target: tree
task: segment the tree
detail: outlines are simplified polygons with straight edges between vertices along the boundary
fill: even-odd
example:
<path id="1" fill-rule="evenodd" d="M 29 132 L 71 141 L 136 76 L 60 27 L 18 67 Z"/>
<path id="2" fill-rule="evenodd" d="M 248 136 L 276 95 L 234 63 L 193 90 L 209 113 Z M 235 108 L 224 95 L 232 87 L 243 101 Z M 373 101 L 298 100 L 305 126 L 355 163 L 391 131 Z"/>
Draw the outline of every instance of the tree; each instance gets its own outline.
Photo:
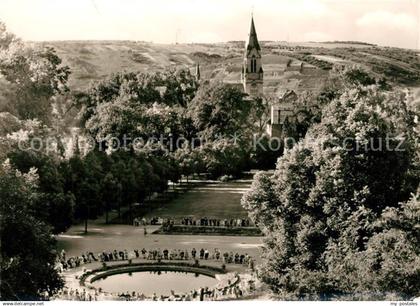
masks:
<path id="1" fill-rule="evenodd" d="M 12 146 L 11 141 L 7 136 L 22 129 L 22 122 L 16 117 L 6 112 L 2 112 L 4 113 L 0 113 L 0 161 L 4 161 L 7 157 L 7 154 L 12 150 Z"/>
<path id="2" fill-rule="evenodd" d="M 113 175 L 111 171 L 105 175 L 105 176 L 102 183 L 103 194 L 103 198 L 105 203 L 105 221 L 107 225 L 109 222 L 109 212 L 114 205 L 119 201 L 120 190 L 119 190 L 121 186 L 117 180 Z"/>
<path id="3" fill-rule="evenodd" d="M 284 142 L 280 142 L 274 141 L 267 135 L 258 136 L 256 135 L 253 140 L 253 146 L 250 152 L 250 159 L 253 169 L 266 170 L 274 168 L 277 160 L 283 152 L 284 148 Z"/>
<path id="4" fill-rule="evenodd" d="M 32 48 L 26 45 L 11 34 L 7 32 L 4 24 L 0 24 L 0 48 L 3 50 L 0 53 L 0 74 L 6 82 L 7 91 L 4 94 L 5 105 L 0 110 L 9 112 L 17 116 L 21 119 L 39 119 L 45 123 L 49 123 L 51 119 L 53 100 L 54 96 L 68 91 L 66 84 L 70 71 L 68 67 L 61 65 L 62 61 L 56 54 L 54 49 L 49 47 L 43 48 Z"/>
<path id="5" fill-rule="evenodd" d="M 365 277 L 362 285 L 368 286 L 373 290 L 377 288 L 384 292 L 391 292 L 397 290 L 402 293 L 405 297 L 409 297 L 420 292 L 420 285 L 417 280 L 420 278 L 420 258 L 419 254 L 420 238 L 418 225 L 418 221 L 420 216 L 420 187 L 408 202 L 401 203 L 401 207 L 385 209 L 378 220 L 374 225 L 377 232 L 371 237 L 367 243 L 366 250 L 363 255 L 362 265 L 357 265 L 360 275 L 362 275 L 363 271 L 373 271 L 375 272 Z"/>
<path id="6" fill-rule="evenodd" d="M 180 174 L 186 176 L 187 182 L 190 175 L 206 172 L 205 164 L 202 158 L 202 155 L 199 149 L 194 150 L 189 143 L 185 143 L 183 147 L 174 152 L 173 157 L 180 172 Z"/>
<path id="7" fill-rule="evenodd" d="M 7 160 L 0 168 L 1 225 L 0 229 L 2 246 L 1 251 L 1 280 L 0 287 L 2 300 L 39 300 L 47 293 L 50 297 L 63 287 L 64 283 L 55 267 L 55 248 L 56 242 L 48 225 L 33 216 L 37 209 L 36 200 L 38 196 L 36 183 L 37 177 L 35 170 L 31 169 L 28 173 L 22 173 L 14 169 Z"/>
<path id="8" fill-rule="evenodd" d="M 376 298 L 370 292 L 384 292 L 406 298 L 419 295 L 415 279 L 419 274 L 418 269 L 412 269 L 419 262 L 419 250 L 412 239 L 412 231 L 396 226 L 381 229 L 377 224 L 390 211 L 401 211 L 401 203 L 407 201 L 411 192 L 416 190 L 420 180 L 416 155 L 415 113 L 410 109 L 406 96 L 398 92 L 382 92 L 377 87 L 356 85 L 345 90 L 324 109 L 320 124 L 312 126 L 304 139 L 280 158 L 273 176 L 258 175 L 251 190 L 243 197 L 243 205 L 267 235 L 264 247 L 264 262 L 261 266 L 259 276 L 278 294 L 287 298 L 311 299 L 315 298 L 328 299 L 359 293 L 363 299 Z M 411 210 L 411 218 L 419 218 L 418 210 Z M 397 256 L 392 252 L 398 248 L 402 248 L 402 254 Z M 397 284 L 404 276 L 405 285 Z M 390 281 L 390 275 L 396 275 L 395 281 Z M 383 254 L 384 258 L 377 258 L 378 254 Z"/>
<path id="9" fill-rule="evenodd" d="M 249 149 L 246 143 L 233 140 L 228 138 L 222 138 L 215 140 L 206 142 L 202 145 L 194 149 L 197 153 L 203 164 L 205 172 L 209 173 L 213 179 L 225 175 L 229 175 L 235 177 L 239 177 L 242 172 L 249 166 Z"/>
<path id="10" fill-rule="evenodd" d="M 0 23 L 0 49 L 8 49 L 11 44 L 16 42 L 20 40 L 12 33 L 8 32 L 5 23 L 1 22 Z"/>
<path id="11" fill-rule="evenodd" d="M 103 206 L 101 188 L 104 175 L 101 163 L 98 154 L 103 154 L 95 151 L 91 151 L 84 157 L 76 155 L 69 159 L 68 164 L 63 170 L 66 174 L 67 181 L 65 182 L 66 190 L 74 195 L 75 201 L 75 210 L 74 215 L 76 220 L 83 220 L 85 224 L 85 233 L 88 233 L 88 220 L 97 218 L 103 211 Z"/>
<path id="12" fill-rule="evenodd" d="M 250 219 L 257 225 L 261 225 L 262 230 L 264 230 L 265 234 L 269 234 L 273 230 L 273 226 L 275 219 L 278 214 L 277 210 L 280 204 L 277 200 L 273 186 L 273 178 L 267 173 L 261 171 L 255 174 L 250 190 L 252 190 L 245 194 L 241 200 L 242 206 L 248 211 Z"/>
<path id="13" fill-rule="evenodd" d="M 85 122 L 85 130 L 100 144 L 109 149 L 112 148 L 112 141 L 118 140 L 124 147 L 123 149 L 132 150 L 133 140 L 137 138 L 143 140 L 142 146 L 153 139 L 158 144 L 163 140 L 162 146 L 165 147 L 171 138 L 176 141 L 186 130 L 181 124 L 181 122 L 188 122 L 185 118 L 185 110 L 179 106 L 171 106 L 161 103 L 157 103 L 143 105 L 131 100 L 128 96 L 120 95 L 111 101 L 102 103 L 96 106 L 94 114 Z"/>
<path id="14" fill-rule="evenodd" d="M 251 106 L 248 119 L 248 124 L 249 134 L 251 135 L 255 134 L 260 135 L 264 135 L 266 127 L 270 120 L 270 105 L 274 103 L 276 98 L 269 96 L 265 96 L 263 97 L 257 97 L 250 101 Z"/>
<path id="15" fill-rule="evenodd" d="M 39 177 L 38 188 L 38 197 L 36 201 L 37 208 L 34 212 L 34 216 L 38 219 L 50 225 L 54 234 L 63 232 L 71 226 L 73 219 L 75 200 L 73 194 L 64 190 L 64 179 L 60 170 L 60 165 L 61 161 L 57 160 L 50 156 L 45 155 L 41 152 L 36 152 L 28 150 L 14 150 L 8 154 L 11 163 L 21 172 L 28 172 L 31 168 L 35 168 Z"/>
<path id="16" fill-rule="evenodd" d="M 162 102 L 169 106 L 177 106 L 186 107 L 195 96 L 198 86 L 198 84 L 195 76 L 191 74 L 190 70 L 181 69 L 179 70 L 168 70 L 161 74 L 159 72 L 156 76 L 159 85 L 163 86 L 164 90 L 162 94 Z"/>
<path id="17" fill-rule="evenodd" d="M 75 95 L 75 103 L 81 107 L 82 124 L 86 125 L 89 131 L 95 134 L 94 123 L 99 117 L 98 110 L 102 110 L 103 116 L 107 112 L 116 112 L 117 117 L 125 116 L 128 119 L 130 112 L 135 118 L 141 118 L 141 113 L 146 110 L 152 107 L 155 103 L 164 105 L 160 108 L 167 106 L 178 108 L 185 108 L 195 95 L 198 87 L 195 79 L 188 70 L 171 71 L 171 70 L 160 73 L 120 73 L 112 75 L 109 79 L 100 82 L 91 87 L 87 92 L 79 93 Z M 111 121 L 112 117 L 104 120 Z M 128 113 L 123 112 L 128 108 Z M 123 129 L 125 125 L 119 128 Z"/>
<path id="18" fill-rule="evenodd" d="M 196 128 L 212 138 L 218 135 L 232 135 L 239 132 L 245 126 L 247 126 L 251 107 L 251 103 L 244 100 L 245 94 L 237 88 L 221 83 L 216 83 L 200 87 L 199 91 L 188 107 L 190 111 L 190 115 Z"/>

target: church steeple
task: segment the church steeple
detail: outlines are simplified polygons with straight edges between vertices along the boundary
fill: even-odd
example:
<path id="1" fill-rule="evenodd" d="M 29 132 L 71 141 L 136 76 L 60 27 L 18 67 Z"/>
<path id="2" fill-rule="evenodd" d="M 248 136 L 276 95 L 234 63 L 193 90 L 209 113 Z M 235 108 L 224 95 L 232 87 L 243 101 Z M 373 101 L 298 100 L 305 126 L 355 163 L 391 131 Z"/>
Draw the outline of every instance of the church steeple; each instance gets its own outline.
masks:
<path id="1" fill-rule="evenodd" d="M 245 47 L 244 61 L 242 71 L 242 80 L 245 92 L 251 96 L 261 96 L 263 93 L 263 72 L 261 60 L 261 48 L 258 39 L 255 27 L 253 16 L 251 18 L 251 25 L 249 35 Z"/>
<path id="2" fill-rule="evenodd" d="M 258 41 L 257 34 L 255 28 L 253 17 L 251 17 L 251 25 L 249 35 L 248 42 L 246 46 L 247 51 L 254 49 L 261 51 L 261 49 Z"/>

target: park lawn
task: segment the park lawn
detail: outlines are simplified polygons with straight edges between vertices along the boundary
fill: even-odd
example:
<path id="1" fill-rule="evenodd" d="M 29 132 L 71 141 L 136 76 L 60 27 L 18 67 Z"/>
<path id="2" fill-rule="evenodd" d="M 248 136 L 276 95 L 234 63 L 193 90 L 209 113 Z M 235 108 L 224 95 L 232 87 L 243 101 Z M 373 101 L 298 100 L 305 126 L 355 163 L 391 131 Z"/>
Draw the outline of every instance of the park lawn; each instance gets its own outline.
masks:
<path id="1" fill-rule="evenodd" d="M 194 188 L 179 196 L 163 206 L 154 209 L 145 216 L 148 218 L 152 217 L 175 218 L 189 217 L 198 218 L 204 217 L 221 219 L 242 218 L 247 218 L 247 213 L 242 207 L 240 203 L 243 194 L 250 186 L 250 181 L 242 181 L 240 182 L 216 183 L 208 184 Z"/>
<path id="2" fill-rule="evenodd" d="M 69 256 L 79 255 L 87 251 L 97 253 L 106 250 L 122 250 L 126 249 L 130 251 L 143 248 L 149 249 L 160 248 L 184 248 L 189 250 L 193 248 L 206 248 L 210 250 L 217 248 L 226 251 L 248 253 L 259 261 L 262 237 L 226 236 L 194 235 L 144 235 L 144 227 L 135 227 L 131 225 L 113 224 L 104 224 L 104 219 L 89 221 L 89 233 L 85 236 L 83 224 L 74 225 L 65 233 L 57 236 L 58 244 L 58 250 L 65 249 Z M 246 217 L 246 211 L 239 205 L 242 194 L 250 185 L 251 181 L 240 181 L 242 182 L 214 183 L 197 186 L 168 203 L 163 208 L 152 210 L 148 216 L 172 216 L 179 217 L 186 216 L 223 218 Z M 147 226 L 147 232 L 151 233 L 159 228 L 157 226 Z"/>

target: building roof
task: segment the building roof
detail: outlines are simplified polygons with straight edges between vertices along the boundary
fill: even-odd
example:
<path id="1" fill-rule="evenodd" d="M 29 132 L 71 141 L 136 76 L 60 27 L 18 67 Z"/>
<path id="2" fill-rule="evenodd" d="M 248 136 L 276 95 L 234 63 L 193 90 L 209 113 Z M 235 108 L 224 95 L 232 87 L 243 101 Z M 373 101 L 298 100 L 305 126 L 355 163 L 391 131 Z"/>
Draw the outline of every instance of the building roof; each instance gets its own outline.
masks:
<path id="1" fill-rule="evenodd" d="M 288 89 L 285 90 L 280 92 L 280 94 L 278 96 L 280 100 L 285 101 L 291 98 L 292 99 L 298 98 L 297 97 L 297 93 L 296 95 L 295 91 Z"/>
<path id="2" fill-rule="evenodd" d="M 246 48 L 248 51 L 254 49 L 254 48 L 258 50 L 258 51 L 262 51 L 261 50 L 257 36 L 257 34 L 255 28 L 253 17 L 251 19 L 251 27 L 250 29 L 249 36 Z"/>

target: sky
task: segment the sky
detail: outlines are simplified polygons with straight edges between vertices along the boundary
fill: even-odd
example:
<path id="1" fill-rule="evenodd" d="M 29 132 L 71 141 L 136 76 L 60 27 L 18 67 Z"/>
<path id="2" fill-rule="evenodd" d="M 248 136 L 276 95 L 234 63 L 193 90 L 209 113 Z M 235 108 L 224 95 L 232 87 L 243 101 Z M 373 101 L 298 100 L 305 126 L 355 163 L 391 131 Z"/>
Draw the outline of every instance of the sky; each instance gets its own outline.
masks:
<path id="1" fill-rule="evenodd" d="M 362 41 L 387 46 L 420 49 L 420 0 L 193 0 L 0 0 L 0 21 L 5 22 L 9 30 L 25 40 L 35 41 L 52 40 L 139 40 L 163 43 L 220 42 L 234 40 L 245 40 L 249 30 L 251 11 L 253 14 L 259 39 L 293 42 L 347 40 Z"/>

